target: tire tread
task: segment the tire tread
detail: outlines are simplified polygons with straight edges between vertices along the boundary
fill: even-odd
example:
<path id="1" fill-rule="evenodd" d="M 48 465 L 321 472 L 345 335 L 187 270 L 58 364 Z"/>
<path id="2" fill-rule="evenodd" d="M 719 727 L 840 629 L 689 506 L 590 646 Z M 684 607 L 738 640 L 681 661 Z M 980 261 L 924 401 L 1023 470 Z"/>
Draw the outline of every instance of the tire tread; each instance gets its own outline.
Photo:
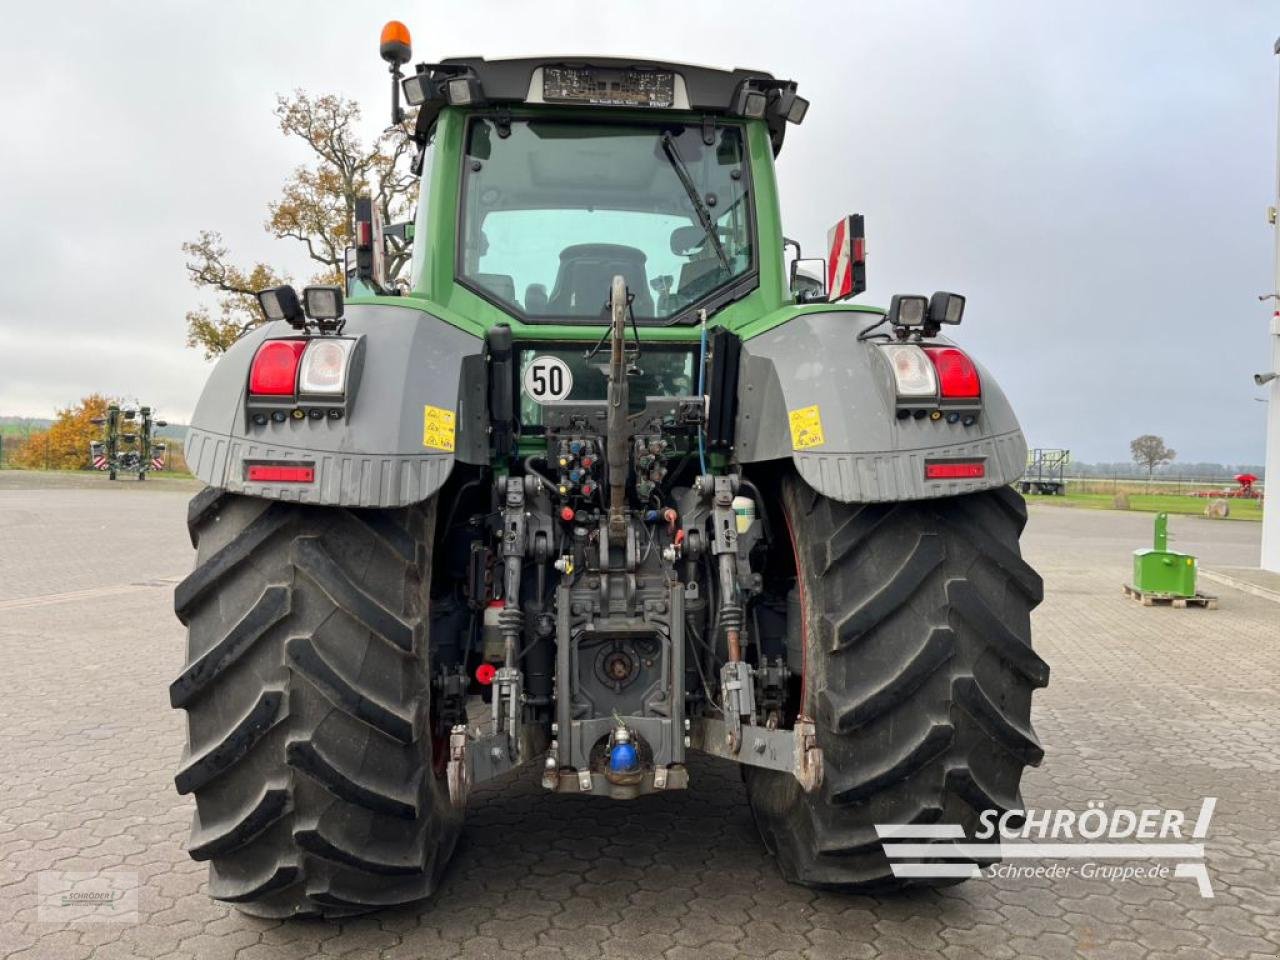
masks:
<path id="1" fill-rule="evenodd" d="M 1011 488 L 931 501 L 884 504 L 844 504 L 826 499 L 793 474 L 782 482 L 781 498 L 792 533 L 805 599 L 807 709 L 815 712 L 825 771 L 823 786 L 806 795 L 789 775 L 745 767 L 749 798 L 757 824 L 787 879 L 810 885 L 871 892 L 950 881 L 895 877 L 875 824 L 959 822 L 971 837 L 980 811 L 1019 809 L 1018 785 L 1024 766 L 1039 764 L 1044 752 L 1030 724 L 1031 693 L 1048 682 L 1049 667 L 1030 645 L 1030 610 L 1043 598 L 1042 580 L 1020 555 L 1017 541 L 1028 517 L 1023 499 Z"/>
<path id="2" fill-rule="evenodd" d="M 448 801 L 447 786 L 432 770 L 428 715 L 429 538 L 434 527 L 434 504 L 388 511 L 323 508 L 250 499 L 209 488 L 194 497 L 188 513 L 198 556 L 195 570 L 175 589 L 175 609 L 189 628 L 188 663 L 170 686 L 170 702 L 188 713 L 189 747 L 174 781 L 180 793 L 196 795 L 188 853 L 209 865 L 209 894 L 257 917 L 346 916 L 430 896 L 456 843 L 461 818 Z"/>

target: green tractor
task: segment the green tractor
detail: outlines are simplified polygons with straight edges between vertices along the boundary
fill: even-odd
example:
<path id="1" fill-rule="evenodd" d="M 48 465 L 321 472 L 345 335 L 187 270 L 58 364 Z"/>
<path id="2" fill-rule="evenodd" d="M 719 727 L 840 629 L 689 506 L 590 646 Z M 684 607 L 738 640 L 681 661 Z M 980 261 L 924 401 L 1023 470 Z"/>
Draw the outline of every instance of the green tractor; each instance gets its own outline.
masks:
<path id="1" fill-rule="evenodd" d="M 808 109 L 793 83 L 759 72 L 613 58 L 451 59 L 400 75 L 410 58 L 407 30 L 393 22 L 382 37 L 399 122 L 401 93 L 417 111 L 413 134 L 421 193 L 414 224 L 385 226 L 360 204 L 348 287 L 271 288 L 258 296 L 269 321 L 246 334 L 216 365 L 195 411 L 185 454 L 206 487 L 188 511 L 197 567 L 176 589 L 176 613 L 189 629 L 187 666 L 171 686 L 172 706 L 186 710 L 189 745 L 175 782 L 196 804 L 189 854 L 210 864 L 210 894 L 256 916 L 347 915 L 430 896 L 455 846 L 471 789 L 529 764 L 547 791 L 623 800 L 690 787 L 692 750 L 740 764 L 759 833 L 785 876 L 796 883 L 861 891 L 940 882 L 891 862 L 879 841 L 885 825 L 958 824 L 971 836 L 983 811 L 1021 808 L 1020 776 L 1043 755 L 1030 724 L 1032 690 L 1047 683 L 1048 666 L 1030 647 L 1029 613 L 1042 597 L 1041 579 L 1019 556 L 1026 508 L 1011 486 L 1026 465 L 1026 442 L 994 377 L 940 332 L 962 321 L 961 295 L 895 296 L 887 310 L 848 302 L 866 286 L 862 217 L 841 217 L 815 266 L 783 234 L 774 165 L 786 132 Z M 412 276 L 398 287 L 382 274 L 387 232 L 413 241 Z"/>

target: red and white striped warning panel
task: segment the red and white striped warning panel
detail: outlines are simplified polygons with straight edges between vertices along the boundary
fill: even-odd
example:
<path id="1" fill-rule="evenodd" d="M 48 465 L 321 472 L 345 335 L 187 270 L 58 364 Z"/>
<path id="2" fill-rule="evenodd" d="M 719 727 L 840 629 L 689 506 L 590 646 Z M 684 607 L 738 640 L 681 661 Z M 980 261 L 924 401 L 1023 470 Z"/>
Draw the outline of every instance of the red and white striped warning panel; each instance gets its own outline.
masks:
<path id="1" fill-rule="evenodd" d="M 827 283 L 828 301 L 835 301 L 855 296 L 866 289 L 864 218 L 859 213 L 841 219 L 828 233 Z"/>
<path id="2" fill-rule="evenodd" d="M 153 457 L 151 464 L 153 470 L 160 470 L 164 469 L 164 457 L 160 456 L 161 457 Z"/>
<path id="3" fill-rule="evenodd" d="M 95 455 L 92 460 L 93 467 L 97 470 L 107 470 L 107 458 L 103 455 Z"/>

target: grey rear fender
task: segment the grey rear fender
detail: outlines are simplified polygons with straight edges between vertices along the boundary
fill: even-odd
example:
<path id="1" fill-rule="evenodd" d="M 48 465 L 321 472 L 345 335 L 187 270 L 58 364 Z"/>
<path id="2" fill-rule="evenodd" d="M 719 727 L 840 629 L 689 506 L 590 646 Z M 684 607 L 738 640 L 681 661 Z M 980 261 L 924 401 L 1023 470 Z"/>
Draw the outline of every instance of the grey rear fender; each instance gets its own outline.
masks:
<path id="1" fill-rule="evenodd" d="M 297 332 L 279 320 L 257 327 L 232 346 L 216 364 L 197 404 L 185 449 L 190 468 L 204 483 L 251 496 L 318 504 L 369 507 L 403 506 L 428 499 L 446 482 L 455 462 L 488 463 L 484 341 L 420 310 L 393 306 L 348 304 L 343 336 L 363 337 L 358 376 L 342 419 L 287 418 L 284 422 L 252 423 L 246 405 L 249 370 L 256 351 L 266 339 L 297 337 Z M 257 482 L 248 480 L 248 466 L 261 463 L 312 466 L 313 482 Z M 441 437 L 440 426 L 447 414 L 456 417 L 452 451 Z M 424 427 L 429 415 L 434 429 L 428 438 Z"/>
<path id="2" fill-rule="evenodd" d="M 834 311 L 803 314 L 743 343 L 740 365 L 739 403 L 735 431 L 735 458 L 744 464 L 791 458 L 806 483 L 822 494 L 840 502 L 873 502 L 915 500 L 974 492 L 1009 484 L 1023 475 L 1027 445 L 1009 402 L 991 374 L 975 361 L 981 379 L 982 403 L 972 426 L 932 419 L 898 418 L 896 395 L 888 362 L 874 340 L 857 341 L 857 334 L 868 322 L 855 314 Z M 927 461 L 983 462 L 982 478 L 927 480 Z M 953 345 L 940 336 L 929 344 Z"/>

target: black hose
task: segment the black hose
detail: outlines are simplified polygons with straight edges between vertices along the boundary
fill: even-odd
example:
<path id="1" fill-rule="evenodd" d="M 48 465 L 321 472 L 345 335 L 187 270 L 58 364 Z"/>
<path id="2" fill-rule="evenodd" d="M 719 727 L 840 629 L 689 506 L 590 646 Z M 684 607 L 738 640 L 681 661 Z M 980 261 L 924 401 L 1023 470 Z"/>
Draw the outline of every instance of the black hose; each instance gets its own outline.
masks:
<path id="1" fill-rule="evenodd" d="M 444 527 L 445 532 L 452 531 L 458 508 L 462 501 L 464 494 L 469 488 L 479 486 L 482 482 L 480 477 L 475 477 L 460 485 L 457 490 L 446 519 Z"/>
<path id="2" fill-rule="evenodd" d="M 541 482 L 554 495 L 558 495 L 559 491 L 557 485 L 555 484 L 541 472 L 533 467 L 532 464 L 535 460 L 544 458 L 539 458 L 536 454 L 526 457 L 523 461 L 523 465 L 526 472 Z"/>
<path id="3" fill-rule="evenodd" d="M 870 339 L 873 335 L 873 331 L 889 321 L 887 315 L 877 321 L 862 329 L 855 338 L 859 341 Z M 874 334 L 874 336 L 882 336 L 893 339 L 886 334 Z"/>

